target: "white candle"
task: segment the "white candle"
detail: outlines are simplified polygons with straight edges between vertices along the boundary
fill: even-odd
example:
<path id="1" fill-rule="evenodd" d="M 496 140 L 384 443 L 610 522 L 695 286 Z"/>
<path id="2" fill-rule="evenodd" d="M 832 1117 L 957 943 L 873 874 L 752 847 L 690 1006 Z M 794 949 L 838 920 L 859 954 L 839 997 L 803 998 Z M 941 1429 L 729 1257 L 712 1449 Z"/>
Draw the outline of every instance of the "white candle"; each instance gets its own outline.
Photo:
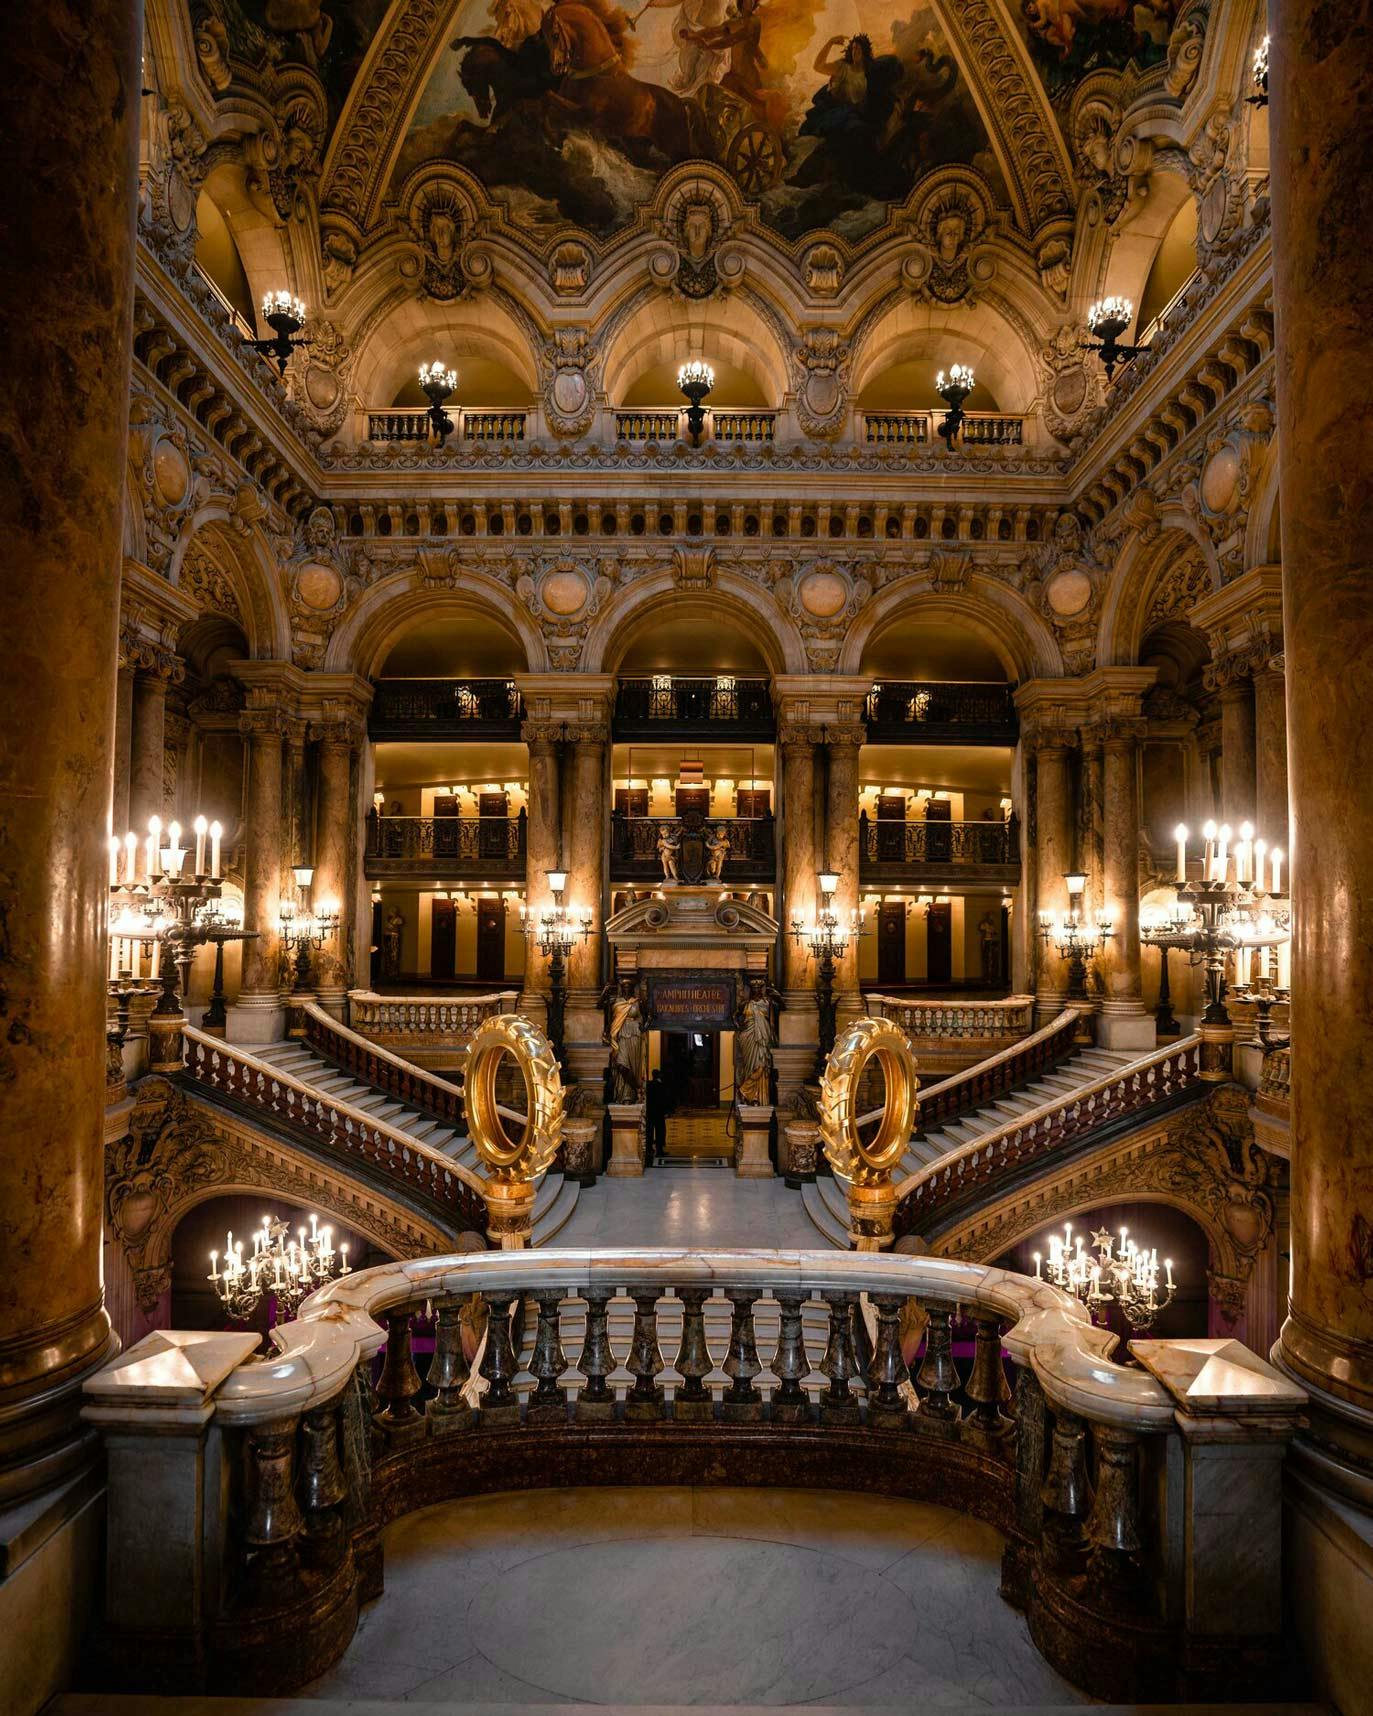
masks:
<path id="1" fill-rule="evenodd" d="M 153 815 L 148 822 L 149 834 L 147 844 L 147 880 L 150 885 L 161 874 L 160 846 L 161 818 Z"/>
<path id="2" fill-rule="evenodd" d="M 197 878 L 205 874 L 205 843 L 208 824 L 203 815 L 197 817 L 194 824 L 194 829 L 196 837 L 194 870 Z"/>
<path id="3" fill-rule="evenodd" d="M 1214 821 L 1209 821 L 1204 825 L 1203 832 L 1205 844 L 1203 871 L 1203 879 L 1210 882 L 1214 877 L 1214 845 L 1216 833 L 1216 825 Z"/>
<path id="4" fill-rule="evenodd" d="M 220 875 L 220 850 L 222 831 L 221 824 L 216 820 L 211 823 L 209 828 L 210 842 L 210 874 L 212 879 L 218 880 Z"/>
<path id="5" fill-rule="evenodd" d="M 1272 883 L 1271 892 L 1275 895 L 1281 895 L 1282 891 L 1281 882 L 1281 870 L 1284 856 L 1281 849 L 1275 847 L 1272 851 L 1270 857 L 1272 872 Z"/>
<path id="6" fill-rule="evenodd" d="M 1231 838 L 1231 830 L 1229 825 L 1222 825 L 1218 832 L 1218 842 L 1216 852 L 1216 873 L 1214 879 L 1222 883 L 1227 881 L 1229 843 Z"/>
<path id="7" fill-rule="evenodd" d="M 1278 944 L 1276 951 L 1277 961 L 1277 982 L 1279 989 L 1290 990 L 1290 942 L 1285 941 Z"/>
<path id="8" fill-rule="evenodd" d="M 135 883 L 137 874 L 137 855 L 138 843 L 137 836 L 131 831 L 124 836 L 125 858 L 125 885 L 131 887 Z"/>

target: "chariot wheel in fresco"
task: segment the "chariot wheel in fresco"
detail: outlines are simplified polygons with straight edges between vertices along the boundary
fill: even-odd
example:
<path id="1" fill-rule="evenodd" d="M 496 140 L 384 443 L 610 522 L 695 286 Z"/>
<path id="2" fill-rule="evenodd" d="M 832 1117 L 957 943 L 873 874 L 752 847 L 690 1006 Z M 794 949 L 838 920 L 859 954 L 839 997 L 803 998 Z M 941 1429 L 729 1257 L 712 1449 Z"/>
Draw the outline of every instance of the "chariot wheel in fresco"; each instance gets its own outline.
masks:
<path id="1" fill-rule="evenodd" d="M 760 122 L 753 122 L 744 125 L 731 136 L 726 148 L 725 165 L 746 195 L 766 190 L 779 183 L 785 164 L 785 154 L 782 140 L 779 134 Z"/>

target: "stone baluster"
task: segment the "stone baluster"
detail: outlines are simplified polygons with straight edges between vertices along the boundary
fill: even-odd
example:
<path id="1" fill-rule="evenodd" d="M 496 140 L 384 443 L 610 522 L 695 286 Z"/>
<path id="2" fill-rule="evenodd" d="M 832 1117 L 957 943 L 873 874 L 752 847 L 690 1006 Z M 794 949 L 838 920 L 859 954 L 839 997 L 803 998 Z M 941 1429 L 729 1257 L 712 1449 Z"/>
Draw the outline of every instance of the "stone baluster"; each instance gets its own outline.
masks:
<path id="1" fill-rule="evenodd" d="M 731 1381 L 722 1399 L 722 1418 L 727 1422 L 761 1422 L 763 1415 L 762 1394 L 753 1382 L 763 1368 L 757 1354 L 753 1316 L 754 1308 L 761 1294 L 753 1289 L 726 1289 L 725 1296 L 731 1304 L 731 1324 L 728 1349 L 722 1368 Z"/>
<path id="2" fill-rule="evenodd" d="M 407 1441 L 424 1432 L 424 1419 L 414 1402 L 421 1389 L 421 1380 L 413 1361 L 411 1332 L 412 1316 L 409 1310 L 400 1309 L 385 1312 L 388 1330 L 385 1358 L 376 1393 L 385 1404 L 378 1417 L 388 1442 Z"/>
<path id="3" fill-rule="evenodd" d="M 1095 1423 L 1092 1428 L 1096 1457 L 1096 1488 L 1085 1534 L 1091 1546 L 1092 1569 L 1110 1599 L 1134 1611 L 1143 1587 L 1142 1571 L 1138 1558 L 1142 1545 L 1139 1524 L 1138 1436 L 1131 1431 Z"/>
<path id="4" fill-rule="evenodd" d="M 1090 1503 L 1090 1490 L 1086 1461 L 1086 1426 L 1078 1415 L 1054 1408 L 1049 1464 L 1041 1490 L 1044 1511 L 1042 1540 L 1044 1564 L 1049 1571 L 1071 1576 L 1083 1571 L 1087 1549 L 1084 1526 Z"/>
<path id="5" fill-rule="evenodd" d="M 248 1497 L 243 1526 L 243 1543 L 249 1565 L 258 1584 L 271 1584 L 290 1577 L 296 1568 L 296 1541 L 304 1526 L 293 1483 L 293 1466 L 298 1420 L 282 1419 L 254 1425 L 247 1432 L 247 1475 Z"/>
<path id="6" fill-rule="evenodd" d="M 909 1412 L 900 1386 L 908 1380 L 908 1369 L 901 1353 L 900 1320 L 904 1299 L 900 1295 L 872 1295 L 878 1325 L 875 1345 L 868 1367 L 868 1421 L 871 1426 L 882 1429 L 902 1429 L 909 1423 Z"/>
<path id="7" fill-rule="evenodd" d="M 972 1406 L 970 1420 L 982 1430 L 997 1435 L 1006 1429 L 1007 1421 L 1001 1405 L 1010 1396 L 1001 1355 L 1001 1323 L 997 1315 L 974 1311 L 975 1343 L 973 1368 L 963 1393 Z"/>
<path id="8" fill-rule="evenodd" d="M 860 1371 L 853 1344 L 852 1323 L 856 1296 L 846 1293 L 830 1293 L 825 1296 L 830 1313 L 829 1336 L 820 1369 L 830 1384 L 821 1402 L 821 1423 L 828 1426 L 856 1425 L 860 1419 L 859 1407 L 851 1392 L 851 1380 Z"/>
<path id="9" fill-rule="evenodd" d="M 488 1386 L 480 1401 L 480 1423 L 484 1429 L 519 1423 L 520 1407 L 512 1386 L 518 1367 L 511 1339 L 510 1317 L 517 1295 L 507 1291 L 482 1295 L 488 1312 L 486 1338 L 478 1370 Z"/>
<path id="10" fill-rule="evenodd" d="M 1016 1607 L 1026 1607 L 1038 1549 L 1042 1537 L 1044 1509 L 1043 1486 L 1045 1468 L 1046 1406 L 1042 1390 L 1032 1368 L 1025 1364 L 1018 1373 L 1014 1402 L 1015 1441 L 1015 1482 L 1013 1519 L 1002 1563 L 1001 1595 Z"/>
<path id="11" fill-rule="evenodd" d="M 625 1401 L 625 1418 L 634 1421 L 655 1421 L 663 1415 L 664 1388 L 655 1380 L 664 1368 L 657 1332 L 657 1306 L 659 1294 L 656 1287 L 640 1285 L 628 1290 L 635 1305 L 633 1336 L 625 1366 L 635 1381 Z"/>
<path id="12" fill-rule="evenodd" d="M 608 1305 L 614 1295 L 612 1289 L 590 1288 L 582 1295 L 587 1306 L 584 1340 L 577 1366 L 586 1380 L 578 1397 L 574 1416 L 579 1421 L 607 1421 L 613 1419 L 615 1408 L 614 1395 L 606 1380 L 615 1367 L 615 1356 L 608 1337 Z"/>
<path id="13" fill-rule="evenodd" d="M 673 1416 L 677 1422 L 710 1422 L 714 1416 L 714 1402 L 704 1380 L 712 1368 L 712 1361 L 705 1335 L 704 1303 L 710 1296 L 710 1289 L 697 1287 L 678 1287 L 675 1293 L 683 1308 L 683 1327 L 674 1367 L 683 1380 L 674 1395 Z"/>
<path id="14" fill-rule="evenodd" d="M 434 1352 L 428 1372 L 427 1383 L 435 1392 L 426 1407 L 432 1434 L 447 1434 L 470 1427 L 475 1415 L 463 1396 L 470 1377 L 470 1368 L 463 1349 L 462 1334 L 462 1310 L 458 1304 L 442 1304 L 437 1308 Z"/>
<path id="15" fill-rule="evenodd" d="M 318 1568 L 336 1565 L 343 1551 L 343 1519 L 339 1508 L 346 1496 L 346 1486 L 339 1456 L 340 1401 L 307 1411 L 303 1418 L 300 1499 L 304 1520 L 304 1551 L 307 1562 Z"/>
<path id="16" fill-rule="evenodd" d="M 959 1385 L 958 1372 L 952 1356 L 952 1312 L 945 1306 L 924 1306 L 927 1317 L 924 1357 L 917 1373 L 916 1382 L 921 1398 L 921 1411 L 926 1416 L 955 1423 L 962 1414 L 951 1398 Z"/>
<path id="17" fill-rule="evenodd" d="M 779 1293 L 776 1297 L 780 1313 L 779 1337 L 772 1367 L 780 1385 L 774 1394 L 771 1406 L 771 1418 L 774 1423 L 800 1423 L 810 1421 L 810 1407 L 801 1381 L 812 1370 L 805 1348 L 802 1308 L 809 1295 L 801 1293 Z"/>
<path id="18" fill-rule="evenodd" d="M 537 1384 L 528 1404 L 527 1422 L 531 1424 L 562 1423 L 566 1417 L 566 1396 L 559 1380 L 568 1368 L 561 1342 L 560 1318 L 562 1297 L 560 1292 L 551 1290 L 536 1293 L 538 1313 L 534 1347 L 529 1368 Z"/>

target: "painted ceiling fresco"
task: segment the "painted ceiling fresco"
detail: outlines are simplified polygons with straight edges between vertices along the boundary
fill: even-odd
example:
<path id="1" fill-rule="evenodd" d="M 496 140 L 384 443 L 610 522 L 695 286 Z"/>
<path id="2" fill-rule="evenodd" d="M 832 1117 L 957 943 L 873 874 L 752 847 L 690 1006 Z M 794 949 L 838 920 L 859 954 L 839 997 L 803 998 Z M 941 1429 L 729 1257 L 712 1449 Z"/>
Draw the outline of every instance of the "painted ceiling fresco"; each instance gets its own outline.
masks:
<path id="1" fill-rule="evenodd" d="M 603 236 L 627 224 L 666 170 L 685 160 L 705 158 L 725 168 L 772 225 L 790 237 L 826 225 L 853 239 L 873 230 L 930 170 L 954 161 L 981 169 L 998 197 L 1005 196 L 986 132 L 930 6 L 881 0 L 748 0 L 639 0 L 630 12 L 604 0 L 470 0 L 459 9 L 453 36 L 418 104 L 397 168 L 397 180 L 430 160 L 454 161 L 470 169 L 527 225 L 550 227 L 573 222 Z"/>
<path id="2" fill-rule="evenodd" d="M 228 30 L 230 44 L 236 56 L 252 63 L 266 59 L 281 64 L 304 64 L 318 72 L 328 97 L 330 124 L 337 120 L 376 31 L 389 10 L 393 0 L 216 0 L 215 8 Z"/>
<path id="3" fill-rule="evenodd" d="M 1082 78 L 1097 70 L 1120 70 L 1132 61 L 1143 70 L 1165 59 L 1170 31 L 1184 0 L 1009 0 L 1052 102 L 1063 105 Z"/>

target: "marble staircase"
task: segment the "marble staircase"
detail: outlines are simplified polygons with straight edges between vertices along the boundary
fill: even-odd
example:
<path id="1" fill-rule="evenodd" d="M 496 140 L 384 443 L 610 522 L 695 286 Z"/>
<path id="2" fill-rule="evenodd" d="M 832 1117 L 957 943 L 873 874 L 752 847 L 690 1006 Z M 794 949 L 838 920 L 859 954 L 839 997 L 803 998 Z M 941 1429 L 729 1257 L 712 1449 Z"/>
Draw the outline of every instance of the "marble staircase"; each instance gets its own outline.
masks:
<path id="1" fill-rule="evenodd" d="M 254 1049 L 255 1058 L 298 1081 L 379 1120 L 475 1173 L 481 1172 L 474 1144 L 465 1133 L 359 1080 L 310 1047 L 294 1040 Z M 579 1194 L 578 1182 L 551 1171 L 541 1182 L 534 1206 L 532 1244 L 548 1245 L 571 1217 Z"/>
<path id="2" fill-rule="evenodd" d="M 948 1121 L 911 1140 L 894 1178 L 899 1182 L 967 1144 L 1120 1071 L 1140 1056 L 1086 1046 L 1051 1069 L 1037 1074 L 976 1109 Z M 832 1245 L 848 1250 L 848 1210 L 842 1183 L 828 1175 L 822 1175 L 802 1187 L 803 1204 L 815 1227 Z"/>

